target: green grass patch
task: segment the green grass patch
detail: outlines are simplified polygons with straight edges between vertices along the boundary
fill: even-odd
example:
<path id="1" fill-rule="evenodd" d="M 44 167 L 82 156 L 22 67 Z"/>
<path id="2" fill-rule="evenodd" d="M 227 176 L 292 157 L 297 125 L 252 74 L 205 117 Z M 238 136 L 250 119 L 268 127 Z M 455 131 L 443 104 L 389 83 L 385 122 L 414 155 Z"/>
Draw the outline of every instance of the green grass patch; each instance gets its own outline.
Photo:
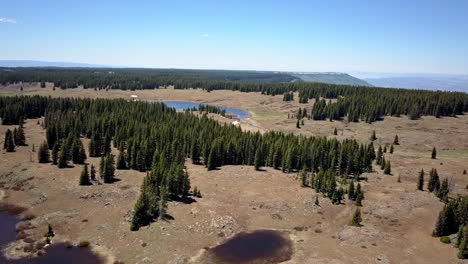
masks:
<path id="1" fill-rule="evenodd" d="M 450 150 L 446 151 L 441 151 L 438 155 L 446 157 L 468 157 L 468 150 Z"/>

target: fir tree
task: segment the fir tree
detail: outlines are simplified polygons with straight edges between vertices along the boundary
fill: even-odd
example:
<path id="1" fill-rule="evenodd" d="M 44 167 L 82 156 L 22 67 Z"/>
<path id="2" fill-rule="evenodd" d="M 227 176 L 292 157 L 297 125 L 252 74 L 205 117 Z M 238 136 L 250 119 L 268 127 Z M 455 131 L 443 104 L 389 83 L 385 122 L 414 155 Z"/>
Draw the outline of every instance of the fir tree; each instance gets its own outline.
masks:
<path id="1" fill-rule="evenodd" d="M 299 119 L 297 119 L 296 124 L 296 128 L 300 129 L 301 127 L 300 128 L 300 123 Z"/>
<path id="2" fill-rule="evenodd" d="M 395 135 L 394 142 L 393 140 L 393 145 L 399 145 L 399 140 L 398 135 Z"/>
<path id="3" fill-rule="evenodd" d="M 159 215 L 160 219 L 163 219 L 165 217 L 167 209 L 167 199 L 168 194 L 167 189 L 165 186 L 161 186 L 160 189 L 160 195 L 158 209 L 159 207 Z"/>
<path id="4" fill-rule="evenodd" d="M 437 152 L 435 147 L 433 147 L 431 157 L 432 159 L 436 159 Z"/>
<path id="5" fill-rule="evenodd" d="M 41 163 L 46 163 L 50 161 L 50 157 L 49 148 L 46 141 L 45 141 L 40 145 L 38 153 L 38 162 Z"/>
<path id="6" fill-rule="evenodd" d="M 334 135 L 338 135 L 337 128 L 334 128 L 333 136 Z"/>
<path id="7" fill-rule="evenodd" d="M 100 176 L 104 183 L 112 183 L 114 180 L 115 167 L 114 164 L 114 157 L 112 154 L 108 153 L 107 155 L 101 157 L 100 166 Z"/>
<path id="8" fill-rule="evenodd" d="M 448 199 L 448 195 L 450 190 L 449 189 L 449 185 L 448 180 L 449 179 L 445 178 L 440 186 L 440 188 L 436 191 L 435 195 L 441 200 L 446 202 Z"/>
<path id="9" fill-rule="evenodd" d="M 58 163 L 59 146 L 59 144 L 57 143 L 55 143 L 52 150 L 52 161 L 53 165 L 57 165 Z"/>
<path id="10" fill-rule="evenodd" d="M 25 146 L 26 144 L 26 140 L 24 130 L 22 127 L 23 126 L 19 126 L 15 134 L 15 145 L 18 146 Z"/>
<path id="11" fill-rule="evenodd" d="M 433 192 L 438 190 L 440 186 L 440 182 L 438 174 L 436 169 L 432 168 L 430 172 L 430 175 L 428 183 L 428 187 L 427 187 L 429 192 Z"/>
<path id="12" fill-rule="evenodd" d="M 10 129 L 7 129 L 5 136 L 4 145 L 4 149 L 8 152 L 13 152 L 15 151 L 15 147 L 14 138 L 13 134 Z"/>
<path id="13" fill-rule="evenodd" d="M 96 171 L 94 165 L 91 165 L 90 174 L 90 176 L 91 180 L 96 181 Z"/>
<path id="14" fill-rule="evenodd" d="M 88 165 L 85 165 L 81 174 L 80 177 L 79 185 L 92 185 L 89 174 L 88 169 Z"/>
<path id="15" fill-rule="evenodd" d="M 122 147 L 120 150 L 117 159 L 117 163 L 116 168 L 119 170 L 123 170 L 127 169 L 126 159 L 125 158 L 125 154 Z"/>
<path id="16" fill-rule="evenodd" d="M 394 146 L 393 143 L 390 147 L 389 152 L 391 154 L 393 154 L 394 150 Z"/>
<path id="17" fill-rule="evenodd" d="M 361 193 L 360 191 L 356 197 L 355 201 L 355 205 L 360 207 L 361 205 L 362 207 L 362 201 L 364 198 L 363 192 L 361 190 Z"/>
<path id="18" fill-rule="evenodd" d="M 67 166 L 67 149 L 66 144 L 67 143 L 63 142 L 60 148 L 60 151 L 59 151 L 57 164 L 58 168 L 66 168 Z"/>
<path id="19" fill-rule="evenodd" d="M 377 139 L 375 130 L 373 130 L 371 135 L 370 138 L 371 141 L 375 141 Z"/>
<path id="20" fill-rule="evenodd" d="M 352 218 L 348 224 L 350 226 L 360 227 L 361 225 L 362 218 L 361 217 L 361 213 L 359 207 L 357 207 L 354 213 Z"/>
<path id="21" fill-rule="evenodd" d="M 354 200 L 355 198 L 355 192 L 354 183 L 355 182 L 351 181 L 350 182 L 348 190 L 348 199 L 350 200 Z"/>
<path id="22" fill-rule="evenodd" d="M 384 169 L 384 174 L 391 175 L 391 164 L 389 160 L 388 162 L 386 162 Z"/>

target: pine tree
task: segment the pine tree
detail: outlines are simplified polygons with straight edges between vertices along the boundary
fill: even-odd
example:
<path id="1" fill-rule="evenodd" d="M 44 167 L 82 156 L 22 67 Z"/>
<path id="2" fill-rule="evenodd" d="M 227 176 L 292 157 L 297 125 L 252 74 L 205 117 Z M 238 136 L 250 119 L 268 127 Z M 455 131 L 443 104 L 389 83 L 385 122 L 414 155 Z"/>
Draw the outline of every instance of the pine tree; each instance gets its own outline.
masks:
<path id="1" fill-rule="evenodd" d="M 296 128 L 300 129 L 301 127 L 300 128 L 300 123 L 299 119 L 297 119 L 296 124 Z"/>
<path id="2" fill-rule="evenodd" d="M 464 226 L 463 231 L 463 235 L 461 239 L 460 243 L 458 247 L 459 250 L 457 255 L 459 259 L 468 259 L 468 228 Z"/>
<path id="3" fill-rule="evenodd" d="M 378 151 L 376 157 L 376 163 L 377 165 L 381 165 L 382 163 L 383 157 L 383 153 L 381 145 L 379 145 Z"/>
<path id="4" fill-rule="evenodd" d="M 455 232 L 457 232 L 458 229 L 456 221 L 457 222 L 454 210 L 454 205 L 453 203 L 449 203 L 445 205 L 443 209 L 439 214 L 435 228 L 433 232 L 433 236 L 439 237 L 449 235 Z"/>
<path id="5" fill-rule="evenodd" d="M 15 151 L 15 147 L 14 138 L 12 131 L 9 129 L 7 129 L 5 136 L 4 145 L 4 149 L 8 152 L 13 152 Z"/>
<path id="6" fill-rule="evenodd" d="M 429 192 L 433 192 L 438 190 L 440 186 L 440 182 L 438 174 L 436 169 L 432 168 L 430 172 L 430 177 L 428 183 L 428 187 L 427 187 Z"/>
<path id="7" fill-rule="evenodd" d="M 364 195 L 362 191 L 361 192 L 360 191 L 356 197 L 355 201 L 355 205 L 360 207 L 361 205 L 362 207 L 362 200 L 364 199 Z"/>
<path id="8" fill-rule="evenodd" d="M 114 164 L 115 164 L 114 160 L 114 156 L 109 153 L 104 156 L 101 157 L 100 168 L 100 176 L 104 183 L 112 183 L 114 180 L 115 168 Z"/>
<path id="9" fill-rule="evenodd" d="M 50 161 L 50 157 L 49 148 L 46 141 L 45 141 L 40 145 L 38 153 L 38 162 L 41 163 L 46 163 Z"/>
<path id="10" fill-rule="evenodd" d="M 375 141 L 377 139 L 375 130 L 373 130 L 371 135 L 370 138 L 371 141 Z"/>
<path id="11" fill-rule="evenodd" d="M 262 154 L 262 150 L 260 146 L 259 149 L 258 147 L 255 153 L 254 164 L 255 170 L 260 170 L 261 165 L 262 167 L 262 161 L 263 159 Z"/>
<path id="12" fill-rule="evenodd" d="M 88 165 L 85 165 L 81 174 L 80 177 L 79 185 L 92 185 L 91 181 L 90 180 L 88 169 Z"/>
<path id="13" fill-rule="evenodd" d="M 390 147 L 389 152 L 391 154 L 393 154 L 394 150 L 394 146 L 393 143 Z"/>
<path id="14" fill-rule="evenodd" d="M 395 135 L 394 142 L 393 140 L 393 145 L 399 145 L 399 140 L 398 135 Z"/>
<path id="15" fill-rule="evenodd" d="M 354 213 L 352 218 L 348 224 L 350 226 L 360 227 L 361 225 L 362 218 L 361 217 L 361 213 L 359 207 L 357 207 Z"/>
<path id="16" fill-rule="evenodd" d="M 355 199 L 355 195 L 354 182 L 352 181 L 351 180 L 349 185 L 348 192 L 348 198 L 349 200 L 353 200 Z"/>
<path id="17" fill-rule="evenodd" d="M 52 161 L 53 165 L 57 165 L 58 163 L 58 158 L 59 148 L 59 144 L 57 143 L 55 143 L 52 150 Z"/>
<path id="18" fill-rule="evenodd" d="M 431 157 L 432 159 L 436 159 L 437 152 L 435 147 L 434 146 L 432 152 Z"/>
<path id="19" fill-rule="evenodd" d="M 25 146 L 26 144 L 26 142 L 24 130 L 22 127 L 23 126 L 19 126 L 15 134 L 15 145 L 20 146 Z"/>
<path id="20" fill-rule="evenodd" d="M 59 151 L 57 164 L 58 168 L 66 168 L 67 166 L 67 151 L 66 144 L 67 143 L 63 142 L 60 148 L 60 151 Z"/>
<path id="21" fill-rule="evenodd" d="M 391 175 L 391 164 L 389 160 L 388 162 L 386 162 L 384 169 L 384 174 Z"/>
<path id="22" fill-rule="evenodd" d="M 445 203 L 448 199 L 448 195 L 450 190 L 449 189 L 449 185 L 448 180 L 446 177 L 442 182 L 439 189 L 436 192 L 436 196 L 443 201 L 445 201 Z"/>
<path id="23" fill-rule="evenodd" d="M 96 171 L 94 165 L 91 165 L 90 174 L 90 176 L 91 180 L 96 181 Z"/>
<path id="24" fill-rule="evenodd" d="M 337 128 L 334 128 L 334 132 L 333 133 L 334 135 L 338 135 Z"/>
<path id="25" fill-rule="evenodd" d="M 119 170 L 123 170 L 127 169 L 126 159 L 125 158 L 125 154 L 123 150 L 123 148 L 120 148 L 119 154 L 117 158 L 117 163 L 116 168 Z"/>
<path id="26" fill-rule="evenodd" d="M 165 186 L 161 186 L 160 189 L 160 196 L 158 208 L 159 208 L 159 215 L 160 219 L 163 219 L 165 216 L 167 212 L 167 200 L 168 192 L 166 187 Z"/>
<path id="27" fill-rule="evenodd" d="M 383 153 L 387 153 L 387 146 L 385 145 L 384 144 Z"/>
<path id="28" fill-rule="evenodd" d="M 81 141 L 78 137 L 76 137 L 71 141 L 73 141 L 71 149 L 72 159 L 73 163 L 76 164 L 84 164 L 84 163 L 86 159 L 86 154 L 83 145 Z"/>

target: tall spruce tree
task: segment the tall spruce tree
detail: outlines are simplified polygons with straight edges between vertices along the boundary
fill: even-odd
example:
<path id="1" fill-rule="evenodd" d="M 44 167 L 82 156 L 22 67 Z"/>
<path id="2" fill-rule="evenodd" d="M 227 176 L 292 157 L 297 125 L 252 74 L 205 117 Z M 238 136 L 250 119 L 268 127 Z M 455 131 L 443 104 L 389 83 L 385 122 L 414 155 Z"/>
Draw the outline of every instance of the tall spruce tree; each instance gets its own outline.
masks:
<path id="1" fill-rule="evenodd" d="M 422 168 L 419 174 L 417 188 L 418 190 L 423 191 L 424 185 L 424 177 L 425 173 L 423 169 Z"/>
<path id="2" fill-rule="evenodd" d="M 359 207 L 356 207 L 354 214 L 353 214 L 352 218 L 348 224 L 350 226 L 360 227 L 361 225 L 362 218 L 361 217 L 361 213 Z"/>
<path id="3" fill-rule="evenodd" d="M 432 159 L 436 159 L 437 153 L 437 151 L 435 147 L 433 147 L 431 157 Z"/>
<path id="4" fill-rule="evenodd" d="M 38 162 L 41 163 L 48 163 L 50 160 L 50 156 L 49 149 L 48 145 L 46 141 L 44 141 L 40 146 L 38 152 Z"/>
<path id="5" fill-rule="evenodd" d="M 4 145 L 4 149 L 8 152 L 14 152 L 16 145 L 15 147 L 14 137 L 12 131 L 9 129 L 7 129 L 5 136 Z"/>
<path id="6" fill-rule="evenodd" d="M 88 165 L 85 165 L 81 174 L 80 177 L 79 185 L 85 186 L 88 185 L 92 185 L 91 181 L 90 180 L 88 169 Z"/>

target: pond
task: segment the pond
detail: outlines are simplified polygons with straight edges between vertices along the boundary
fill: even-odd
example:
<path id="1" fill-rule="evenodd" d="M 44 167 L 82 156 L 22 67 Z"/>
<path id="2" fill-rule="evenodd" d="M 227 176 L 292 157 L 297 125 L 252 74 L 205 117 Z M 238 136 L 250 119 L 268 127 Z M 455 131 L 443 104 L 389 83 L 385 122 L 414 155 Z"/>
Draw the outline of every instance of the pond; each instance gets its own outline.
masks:
<path id="1" fill-rule="evenodd" d="M 215 247 L 208 249 L 209 255 L 212 255 L 217 263 L 280 263 L 291 259 L 292 253 L 292 244 L 285 234 L 279 231 L 269 230 L 259 230 L 249 233 L 240 233 L 229 239 L 223 243 Z"/>
<path id="2" fill-rule="evenodd" d="M 8 259 L 2 254 L 2 252 L 8 244 L 16 240 L 17 235 L 16 226 L 22 220 L 17 216 L 23 209 L 9 205 L 5 207 L 5 204 L 0 204 L 0 263 L 19 264 L 28 264 L 32 263 L 37 264 L 60 264 L 58 263 L 77 264 L 85 263 L 92 264 L 98 264 L 105 263 L 105 259 L 95 254 L 88 248 L 71 247 L 71 246 L 65 243 L 54 243 L 46 249 L 43 255 L 32 258 Z"/>
<path id="3" fill-rule="evenodd" d="M 164 104 L 177 110 L 181 111 L 194 108 L 198 108 L 200 104 L 198 103 L 187 102 L 175 101 L 163 101 Z M 237 118 L 241 119 L 246 118 L 250 116 L 248 112 L 243 110 L 230 108 L 221 107 L 217 107 L 219 108 L 226 111 L 226 113 L 233 114 L 237 116 Z"/>

